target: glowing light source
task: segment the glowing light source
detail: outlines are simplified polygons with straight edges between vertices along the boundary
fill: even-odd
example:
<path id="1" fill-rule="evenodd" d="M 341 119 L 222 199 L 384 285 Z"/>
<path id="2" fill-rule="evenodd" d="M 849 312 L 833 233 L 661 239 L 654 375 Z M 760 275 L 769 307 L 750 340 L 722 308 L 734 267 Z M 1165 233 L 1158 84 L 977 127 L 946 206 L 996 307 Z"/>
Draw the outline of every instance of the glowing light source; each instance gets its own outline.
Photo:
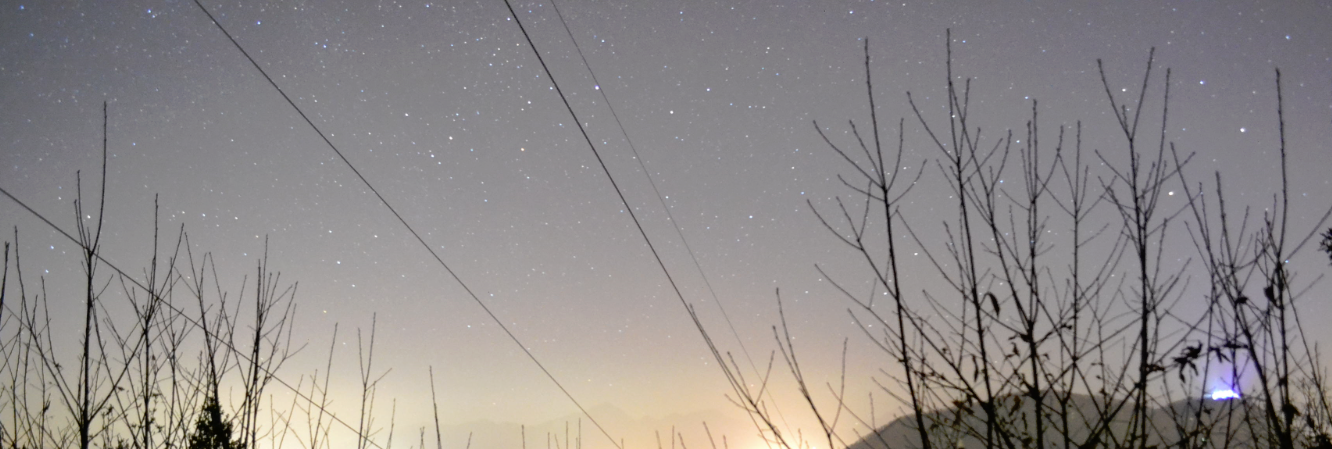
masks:
<path id="1" fill-rule="evenodd" d="M 1240 395 L 1235 391 L 1231 389 L 1222 389 L 1211 392 L 1211 399 L 1216 400 L 1220 400 L 1239 399 Z"/>

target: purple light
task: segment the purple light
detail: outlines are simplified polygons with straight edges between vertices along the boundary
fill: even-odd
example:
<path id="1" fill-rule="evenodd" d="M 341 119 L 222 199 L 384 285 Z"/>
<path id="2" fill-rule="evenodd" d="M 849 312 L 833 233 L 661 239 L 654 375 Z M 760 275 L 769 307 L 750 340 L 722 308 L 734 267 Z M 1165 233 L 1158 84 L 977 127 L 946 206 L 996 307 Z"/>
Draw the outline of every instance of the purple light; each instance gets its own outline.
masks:
<path id="1" fill-rule="evenodd" d="M 1240 395 L 1235 391 L 1231 389 L 1222 389 L 1211 392 L 1211 400 L 1220 400 L 1239 399 Z"/>

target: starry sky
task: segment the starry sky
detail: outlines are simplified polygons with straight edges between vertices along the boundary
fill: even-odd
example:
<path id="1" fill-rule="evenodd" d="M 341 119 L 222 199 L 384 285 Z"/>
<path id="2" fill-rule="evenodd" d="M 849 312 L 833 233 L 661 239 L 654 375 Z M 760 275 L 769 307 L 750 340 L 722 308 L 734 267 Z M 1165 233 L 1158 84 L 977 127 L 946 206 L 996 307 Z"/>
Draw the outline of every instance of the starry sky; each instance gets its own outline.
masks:
<path id="1" fill-rule="evenodd" d="M 1332 198 L 1332 125 L 1332 10 L 1320 2 L 963 2 L 567 1 L 557 4 L 599 82 L 594 82 L 550 2 L 516 2 L 513 6 L 671 274 L 723 349 L 767 360 L 777 317 L 774 289 L 780 288 L 798 351 L 814 386 L 838 381 L 842 342 L 849 337 L 847 381 L 853 408 L 867 411 L 877 371 L 888 364 L 846 316 L 847 303 L 814 268 L 817 264 L 856 283 L 867 278 L 862 265 L 810 212 L 850 193 L 835 178 L 849 168 L 819 139 L 811 120 L 819 120 L 833 139 L 850 144 L 847 119 L 867 128 L 863 39 L 870 39 L 875 99 L 883 131 L 894 137 L 896 119 L 906 117 L 906 167 L 935 178 L 937 156 L 905 101 L 909 90 L 927 115 L 943 123 L 945 31 L 951 29 L 955 73 L 973 77 L 972 116 L 988 132 L 1021 131 L 1037 98 L 1044 130 L 1084 123 L 1084 148 L 1117 148 L 1116 126 L 1095 66 L 1103 58 L 1112 88 L 1136 93 L 1149 49 L 1156 47 L 1155 69 L 1172 68 L 1169 135 L 1182 151 L 1194 152 L 1193 180 L 1221 170 L 1237 204 L 1270 206 L 1277 176 L 1274 67 L 1283 69 L 1294 227 L 1308 233 Z M 0 187 L 72 231 L 76 171 L 83 171 L 85 190 L 99 178 L 102 102 L 109 107 L 105 257 L 136 274 L 151 255 L 153 195 L 160 195 L 162 229 L 186 225 L 195 251 L 212 251 L 225 287 L 236 292 L 267 244 L 271 267 L 299 286 L 294 341 L 307 347 L 279 373 L 294 380 L 324 367 L 329 343 L 335 344 L 333 389 L 349 408 L 357 391 L 356 330 L 377 326 L 375 365 L 388 371 L 379 393 L 381 412 L 396 398 L 398 428 L 409 441 L 429 419 L 429 368 L 433 366 L 443 424 L 477 431 L 477 444 L 515 444 L 516 425 L 574 421 L 579 411 L 438 264 L 194 4 L 180 1 L 2 1 L 0 17 Z M 503 1 L 292 1 L 244 2 L 205 0 L 203 4 L 453 270 L 581 403 L 606 417 L 611 434 L 641 448 L 674 420 L 691 444 L 706 444 L 699 421 L 706 418 L 738 448 L 753 433 L 742 413 L 727 403 L 725 381 Z M 47 276 L 53 303 L 76 300 L 78 268 L 77 248 L 6 197 L 0 204 L 0 230 L 18 229 L 26 272 Z M 903 214 L 924 229 L 948 218 L 935 186 L 909 196 Z M 777 397 L 793 423 L 806 419 L 788 387 Z M 900 409 L 888 395 L 875 394 L 880 423 Z M 930 279 L 933 267 L 908 260 L 905 276 Z M 601 93 L 611 104 L 642 159 L 636 160 Z M 583 423 L 587 447 L 611 447 Z M 1307 278 L 1327 270 L 1310 254 Z M 707 284 L 735 326 L 734 338 Z M 1312 303 L 1311 313 L 1332 313 L 1332 307 Z M 529 428 L 529 444 L 546 438 Z"/>

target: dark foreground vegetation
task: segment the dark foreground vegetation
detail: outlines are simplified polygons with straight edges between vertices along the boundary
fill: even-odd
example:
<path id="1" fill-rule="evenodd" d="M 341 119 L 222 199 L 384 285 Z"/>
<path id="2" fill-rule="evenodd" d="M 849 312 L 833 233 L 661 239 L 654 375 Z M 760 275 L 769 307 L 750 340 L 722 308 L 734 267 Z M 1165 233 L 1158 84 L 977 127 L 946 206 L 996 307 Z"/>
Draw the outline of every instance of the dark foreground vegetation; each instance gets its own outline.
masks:
<path id="1" fill-rule="evenodd" d="M 949 53 L 945 115 L 929 114 L 907 94 L 914 116 L 880 124 L 871 94 L 869 128 L 850 123 L 849 142 L 833 139 L 832 128 L 814 125 L 836 156 L 845 159 L 848 196 L 833 204 L 811 204 L 820 220 L 874 273 L 871 292 L 835 273 L 822 273 L 844 293 L 861 332 L 883 352 L 882 391 L 904 403 L 908 413 L 885 427 L 847 405 L 845 389 L 807 384 L 784 320 L 773 328 L 781 359 L 819 427 L 816 437 L 786 429 L 771 413 L 772 370 L 743 369 L 699 327 L 732 386 L 730 399 L 749 414 L 765 439 L 777 447 L 933 448 L 957 446 L 997 448 L 1331 447 L 1332 419 L 1322 364 L 1297 315 L 1300 303 L 1327 295 L 1296 280 L 1290 259 L 1299 251 L 1332 251 L 1332 229 L 1320 234 L 1328 216 L 1304 224 L 1290 221 L 1280 72 L 1276 72 L 1273 109 L 1282 140 L 1271 144 L 1282 158 L 1270 205 L 1260 211 L 1227 206 L 1222 174 L 1191 174 L 1191 152 L 1177 147 L 1168 134 L 1170 72 L 1156 73 L 1151 54 L 1137 92 L 1117 96 L 1101 71 L 1106 97 L 1122 137 L 1117 148 L 1083 151 L 1081 122 L 1041 128 L 1038 104 L 1033 100 L 1025 129 L 982 136 L 978 118 L 970 116 L 971 82 L 954 76 Z M 210 256 L 192 252 L 185 229 L 155 230 L 152 256 L 140 270 L 123 270 L 101 259 L 104 191 L 88 203 L 80 185 L 71 240 L 81 248 L 82 279 L 58 281 L 82 286 L 77 329 L 54 328 L 45 278 L 24 273 L 21 255 L 6 242 L 0 319 L 0 447 L 209 448 L 393 446 L 393 415 L 376 421 L 372 331 L 360 338 L 360 417 L 338 418 L 328 414 L 328 371 L 285 383 L 275 375 L 290 356 L 296 290 L 260 260 L 240 292 L 226 293 Z M 922 130 L 938 158 L 917 172 L 900 171 L 908 125 Z M 900 255 L 908 249 L 924 252 L 948 288 L 931 290 L 904 275 Z M 941 224 L 920 222 L 900 213 L 905 198 L 950 207 L 954 218 Z M 1193 248 L 1189 264 L 1166 263 L 1165 250 L 1180 239 Z M 290 405 L 264 399 L 275 382 L 296 393 Z M 1245 397 L 1213 401 L 1217 377 Z M 334 427 L 350 429 L 356 441 L 329 441 Z M 1168 206 L 1162 202 L 1169 189 L 1182 192 L 1183 203 Z M 879 430 L 863 436 L 847 432 L 848 422 Z M 425 428 L 410 446 L 426 447 Z M 867 91 L 873 93 L 866 43 Z M 912 190 L 931 181 L 941 189 Z"/>
<path id="2" fill-rule="evenodd" d="M 1280 71 L 1275 72 L 1271 111 L 1280 139 L 1269 144 L 1281 167 L 1261 211 L 1228 204 L 1223 173 L 1194 174 L 1188 169 L 1194 153 L 1169 136 L 1171 71 L 1160 72 L 1151 52 L 1136 91 L 1113 89 L 1099 60 L 1097 66 L 1106 102 L 1116 118 L 1109 124 L 1121 137 L 1115 147 L 1084 150 L 1082 121 L 1044 126 L 1037 102 L 1032 99 L 1025 128 L 981 135 L 983 118 L 971 116 L 972 79 L 956 76 L 948 48 L 945 107 L 919 105 L 909 91 L 906 96 L 914 116 L 882 124 L 875 111 L 867 41 L 865 63 L 871 126 L 849 123 L 845 140 L 833 139 L 832 128 L 814 124 L 830 149 L 847 163 L 842 180 L 849 193 L 832 204 L 811 204 L 819 219 L 873 274 L 871 290 L 862 280 L 820 271 L 849 301 L 848 313 L 882 353 L 881 392 L 901 401 L 907 413 L 885 427 L 848 406 L 844 387 L 806 383 L 784 320 L 773 328 L 781 357 L 822 433 L 812 440 L 778 424 L 767 401 L 772 378 L 766 373 L 748 374 L 727 355 L 713 351 L 731 381 L 734 402 L 747 410 L 768 440 L 779 447 L 932 448 L 1135 448 L 1332 447 L 1326 371 L 1297 311 L 1302 303 L 1327 299 L 1326 290 L 1296 281 L 1292 258 L 1301 251 L 1332 252 L 1332 229 L 1319 234 L 1331 211 L 1312 211 L 1317 221 L 1296 222 L 1291 219 L 1285 124 Z M 917 251 L 926 255 L 947 288 L 938 289 L 905 271 L 902 254 Z M 936 158 L 914 173 L 901 170 L 906 146 L 934 147 Z M 941 224 L 901 213 L 912 200 L 951 209 Z M 849 421 L 877 431 L 861 435 L 844 431 Z M 925 134 L 924 142 L 906 142 L 909 125 Z M 1191 254 L 1166 253 L 1178 247 L 1192 248 Z M 937 190 L 912 189 L 931 181 Z M 1326 265 L 1303 268 L 1320 275 Z"/>

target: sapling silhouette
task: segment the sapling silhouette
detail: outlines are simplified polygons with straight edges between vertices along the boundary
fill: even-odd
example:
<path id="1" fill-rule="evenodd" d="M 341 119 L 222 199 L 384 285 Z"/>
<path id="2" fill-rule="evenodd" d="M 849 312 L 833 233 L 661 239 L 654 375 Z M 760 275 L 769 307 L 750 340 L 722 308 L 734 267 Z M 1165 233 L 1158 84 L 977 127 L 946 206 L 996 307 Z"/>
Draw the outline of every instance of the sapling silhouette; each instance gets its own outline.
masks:
<path id="1" fill-rule="evenodd" d="M 1171 73 L 1156 77 L 1153 50 L 1137 90 L 1120 99 L 1099 59 L 1096 66 L 1119 136 L 1111 149 L 1093 151 L 1094 161 L 1082 152 L 1083 122 L 1046 136 L 1039 117 L 1046 114 L 1033 99 L 1024 133 L 1000 132 L 984 137 L 971 108 L 972 79 L 954 75 L 951 45 L 946 45 L 944 108 L 927 107 L 906 96 L 927 144 L 938 150 L 937 170 L 904 176 L 898 192 L 891 189 L 901 172 L 905 129 L 899 124 L 899 152 L 884 154 L 870 91 L 872 143 L 851 122 L 852 153 L 816 124 L 816 130 L 836 155 L 848 163 L 850 177 L 838 177 L 852 194 L 837 198 L 833 215 L 812 206 L 818 219 L 871 270 L 872 291 L 853 293 L 849 283 L 819 269 L 852 304 L 847 312 L 886 357 L 893 383 L 878 383 L 906 407 L 908 415 L 862 439 L 855 447 L 949 447 L 964 443 L 971 447 L 1015 449 L 1021 447 L 1114 448 L 1271 446 L 1282 449 L 1325 444 L 1330 426 L 1325 382 L 1317 355 L 1300 326 L 1296 307 L 1307 287 L 1294 287 L 1292 257 L 1315 232 L 1301 240 L 1290 229 L 1286 140 L 1280 74 L 1276 72 L 1276 114 L 1280 140 L 1281 173 L 1273 204 L 1256 227 L 1227 214 L 1220 174 L 1207 197 L 1185 177 L 1191 154 L 1179 150 L 1169 134 Z M 897 270 L 900 235 L 908 235 L 945 283 L 944 291 L 906 290 L 915 279 Z M 952 215 L 926 233 L 919 218 L 902 212 L 903 204 L 923 202 L 936 206 L 951 203 Z M 734 386 L 743 406 L 768 434 L 776 433 L 757 395 Z M 1250 391 L 1234 401 L 1214 400 L 1207 381 L 1219 375 Z M 1164 263 L 1177 241 L 1192 241 L 1202 262 Z M 782 347 L 801 394 L 808 392 L 789 346 Z M 807 400 L 832 443 L 840 438 L 811 398 Z M 1201 271 L 1210 291 L 1201 295 L 1185 287 Z M 1332 256 L 1332 228 L 1322 235 L 1320 250 Z M 909 191 L 922 179 L 942 189 Z M 1180 306 L 1193 298 L 1203 299 L 1204 308 Z M 837 407 L 845 407 L 845 393 L 833 390 Z M 1167 202 L 1171 190 L 1183 190 L 1182 200 Z M 892 298 L 887 310 L 874 304 L 880 297 Z M 779 447 L 797 447 L 804 441 L 778 442 Z M 925 110 L 947 113 L 936 122 Z M 1322 229 L 1326 214 L 1311 227 Z"/>

